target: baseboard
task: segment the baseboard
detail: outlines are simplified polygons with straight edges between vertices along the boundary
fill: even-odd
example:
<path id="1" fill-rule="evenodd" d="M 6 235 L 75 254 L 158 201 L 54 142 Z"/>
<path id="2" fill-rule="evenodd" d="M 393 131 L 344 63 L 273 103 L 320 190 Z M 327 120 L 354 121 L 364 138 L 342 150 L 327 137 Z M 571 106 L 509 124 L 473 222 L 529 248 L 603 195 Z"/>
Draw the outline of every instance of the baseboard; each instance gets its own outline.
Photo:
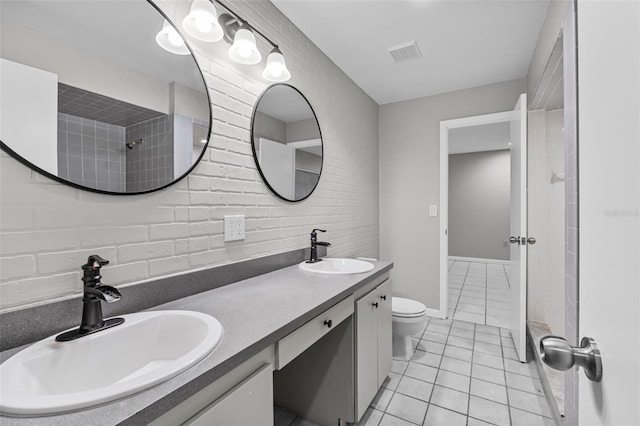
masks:
<path id="1" fill-rule="evenodd" d="M 440 310 L 436 309 L 427 308 L 425 311 L 426 316 L 433 317 L 441 319 L 446 319 L 446 313 Z"/>
<path id="2" fill-rule="evenodd" d="M 448 256 L 448 259 L 452 261 L 457 261 L 474 262 L 481 263 L 502 264 L 509 264 L 508 260 L 491 259 L 481 258 L 463 257 L 455 256 Z"/>

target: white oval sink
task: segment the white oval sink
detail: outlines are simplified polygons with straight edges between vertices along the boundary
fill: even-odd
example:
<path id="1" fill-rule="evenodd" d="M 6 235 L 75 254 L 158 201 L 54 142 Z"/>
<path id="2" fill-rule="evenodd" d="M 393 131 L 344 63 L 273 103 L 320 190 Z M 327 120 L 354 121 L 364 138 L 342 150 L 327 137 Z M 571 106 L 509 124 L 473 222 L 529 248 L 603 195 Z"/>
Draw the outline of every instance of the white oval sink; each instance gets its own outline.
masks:
<path id="1" fill-rule="evenodd" d="M 367 272 L 373 269 L 374 265 L 369 262 L 361 260 L 345 258 L 322 258 L 322 261 L 314 263 L 309 263 L 303 262 L 299 264 L 300 268 L 306 271 L 323 274 L 351 274 Z"/>
<path id="2" fill-rule="evenodd" d="M 123 315 L 125 322 L 118 326 L 68 342 L 55 342 L 55 335 L 38 342 L 16 354 L 0 366 L 0 413 L 17 416 L 31 416 L 53 414 L 90 407 L 117 399 L 151 387 L 188 369 L 213 351 L 222 339 L 223 329 L 218 320 L 206 314 L 188 311 L 155 311 Z"/>

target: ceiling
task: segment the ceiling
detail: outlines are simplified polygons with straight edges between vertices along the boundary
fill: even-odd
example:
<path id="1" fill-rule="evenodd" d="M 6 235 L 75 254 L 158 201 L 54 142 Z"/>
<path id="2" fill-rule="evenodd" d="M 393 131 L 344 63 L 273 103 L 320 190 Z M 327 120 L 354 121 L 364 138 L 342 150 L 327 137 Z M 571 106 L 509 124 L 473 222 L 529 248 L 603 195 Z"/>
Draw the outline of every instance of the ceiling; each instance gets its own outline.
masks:
<path id="1" fill-rule="evenodd" d="M 380 105 L 525 77 L 528 69 L 545 15 L 549 0 L 287 0 L 271 0 L 275 5 L 314 43 L 359 86 Z M 397 64 L 387 49 L 415 40 L 423 57 Z"/>

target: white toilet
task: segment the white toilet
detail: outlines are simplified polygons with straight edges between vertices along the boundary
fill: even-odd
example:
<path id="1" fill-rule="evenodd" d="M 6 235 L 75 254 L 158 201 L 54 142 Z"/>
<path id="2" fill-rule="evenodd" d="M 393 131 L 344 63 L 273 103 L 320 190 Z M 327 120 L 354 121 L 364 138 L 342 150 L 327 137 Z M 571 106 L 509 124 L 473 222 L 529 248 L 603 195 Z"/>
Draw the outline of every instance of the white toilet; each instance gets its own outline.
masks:
<path id="1" fill-rule="evenodd" d="M 393 357 L 399 359 L 409 361 L 413 355 L 414 349 L 412 343 L 411 337 L 419 333 L 423 330 L 426 315 L 425 314 L 426 308 L 424 304 L 414 300 L 398 297 L 392 297 L 392 325 L 393 347 Z"/>

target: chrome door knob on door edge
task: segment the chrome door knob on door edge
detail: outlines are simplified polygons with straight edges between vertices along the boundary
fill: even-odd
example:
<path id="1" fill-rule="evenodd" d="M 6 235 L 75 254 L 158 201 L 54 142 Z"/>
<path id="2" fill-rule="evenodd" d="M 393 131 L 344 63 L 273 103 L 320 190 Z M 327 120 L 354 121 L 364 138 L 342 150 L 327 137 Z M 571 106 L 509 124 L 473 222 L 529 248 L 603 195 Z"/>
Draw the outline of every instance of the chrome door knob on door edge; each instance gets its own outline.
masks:
<path id="1" fill-rule="evenodd" d="M 587 377 L 591 380 L 597 382 L 601 381 L 603 369 L 600 352 L 593 338 L 583 337 L 579 347 L 572 347 L 564 338 L 556 336 L 544 336 L 540 342 L 540 346 L 541 358 L 546 364 L 555 369 L 563 371 L 567 370 L 576 365 L 583 368 Z"/>

